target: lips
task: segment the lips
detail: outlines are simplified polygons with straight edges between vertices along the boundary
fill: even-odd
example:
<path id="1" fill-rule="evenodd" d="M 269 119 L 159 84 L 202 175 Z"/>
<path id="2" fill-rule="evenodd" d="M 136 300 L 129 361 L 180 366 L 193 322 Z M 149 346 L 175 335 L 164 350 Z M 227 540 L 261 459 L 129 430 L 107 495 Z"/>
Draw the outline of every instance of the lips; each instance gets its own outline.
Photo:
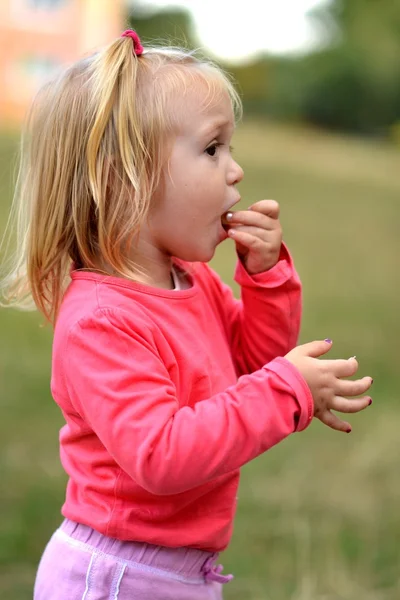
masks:
<path id="1" fill-rule="evenodd" d="M 228 205 L 225 209 L 223 214 L 225 214 L 230 211 L 233 207 L 234 206 L 241 201 L 241 197 L 239 195 L 239 197 Z"/>

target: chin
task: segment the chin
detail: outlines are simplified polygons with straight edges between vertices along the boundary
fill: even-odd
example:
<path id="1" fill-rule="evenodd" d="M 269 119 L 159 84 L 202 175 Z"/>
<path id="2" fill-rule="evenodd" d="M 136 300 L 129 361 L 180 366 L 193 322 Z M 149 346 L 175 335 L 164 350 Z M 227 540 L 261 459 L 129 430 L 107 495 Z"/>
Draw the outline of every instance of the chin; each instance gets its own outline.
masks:
<path id="1" fill-rule="evenodd" d="M 216 246 L 214 244 L 213 246 L 207 249 L 202 249 L 198 254 L 197 262 L 209 262 L 214 256 L 216 250 Z"/>
<path id="2" fill-rule="evenodd" d="M 199 262 L 207 262 L 211 261 L 214 256 L 215 252 L 215 247 L 210 253 L 203 258 L 204 259 L 199 260 Z"/>
<path id="3" fill-rule="evenodd" d="M 209 262 L 213 257 L 215 253 L 216 247 L 204 249 L 199 249 L 199 248 L 175 254 L 176 258 L 179 258 L 187 262 Z"/>

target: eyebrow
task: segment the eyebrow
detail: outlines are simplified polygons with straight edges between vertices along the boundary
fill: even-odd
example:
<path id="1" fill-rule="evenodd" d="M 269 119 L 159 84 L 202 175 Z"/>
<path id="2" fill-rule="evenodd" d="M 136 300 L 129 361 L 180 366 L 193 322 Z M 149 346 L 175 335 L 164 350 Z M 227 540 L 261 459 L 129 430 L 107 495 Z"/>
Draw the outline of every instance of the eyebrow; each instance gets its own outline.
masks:
<path id="1" fill-rule="evenodd" d="M 201 133 L 204 137 L 208 137 L 212 134 L 216 133 L 222 129 L 227 126 L 232 126 L 230 127 L 234 128 L 234 124 L 233 121 L 226 119 L 222 120 L 219 120 L 214 122 L 203 130 Z"/>

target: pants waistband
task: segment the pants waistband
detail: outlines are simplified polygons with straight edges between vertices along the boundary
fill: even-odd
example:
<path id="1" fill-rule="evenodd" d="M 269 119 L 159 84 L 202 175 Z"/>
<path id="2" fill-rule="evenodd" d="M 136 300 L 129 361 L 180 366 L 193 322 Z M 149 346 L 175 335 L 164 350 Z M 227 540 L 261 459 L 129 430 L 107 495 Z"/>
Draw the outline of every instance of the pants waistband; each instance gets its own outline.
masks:
<path id="1" fill-rule="evenodd" d="M 204 576 L 205 569 L 209 569 L 209 565 L 215 565 L 219 553 L 214 553 L 188 547 L 170 548 L 141 542 L 123 541 L 108 537 L 88 526 L 65 519 L 59 529 L 69 537 L 81 544 L 85 544 L 103 553 L 112 555 L 122 560 L 146 565 L 153 568 L 172 572 L 185 577 L 199 577 Z"/>

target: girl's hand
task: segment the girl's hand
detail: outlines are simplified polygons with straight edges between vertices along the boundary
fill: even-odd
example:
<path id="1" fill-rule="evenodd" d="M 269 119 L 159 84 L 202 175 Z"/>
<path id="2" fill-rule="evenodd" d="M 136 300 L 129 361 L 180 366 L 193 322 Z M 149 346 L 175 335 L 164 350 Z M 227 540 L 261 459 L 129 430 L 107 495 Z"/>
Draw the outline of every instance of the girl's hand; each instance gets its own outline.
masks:
<path id="1" fill-rule="evenodd" d="M 331 347 L 331 340 L 315 341 L 295 348 L 284 357 L 291 362 L 300 372 L 306 381 L 312 393 L 315 408 L 314 415 L 326 425 L 338 431 L 351 432 L 351 425 L 347 422 L 340 419 L 330 411 L 334 410 L 344 413 L 355 413 L 361 411 L 372 403 L 371 397 L 365 397 L 351 400 L 346 397 L 358 396 L 365 393 L 370 387 L 373 381 L 371 377 L 366 377 L 356 380 L 346 380 L 342 378 L 354 375 L 358 369 L 358 364 L 355 357 L 345 360 L 317 360 L 321 356 L 328 352 Z"/>
<path id="2" fill-rule="evenodd" d="M 275 266 L 279 258 L 282 240 L 282 229 L 279 220 L 279 204 L 273 200 L 262 200 L 252 205 L 248 210 L 227 213 L 225 217 L 226 222 L 230 227 L 227 234 L 235 241 L 237 252 L 246 269 L 249 274 L 257 274 L 268 270 Z"/>

